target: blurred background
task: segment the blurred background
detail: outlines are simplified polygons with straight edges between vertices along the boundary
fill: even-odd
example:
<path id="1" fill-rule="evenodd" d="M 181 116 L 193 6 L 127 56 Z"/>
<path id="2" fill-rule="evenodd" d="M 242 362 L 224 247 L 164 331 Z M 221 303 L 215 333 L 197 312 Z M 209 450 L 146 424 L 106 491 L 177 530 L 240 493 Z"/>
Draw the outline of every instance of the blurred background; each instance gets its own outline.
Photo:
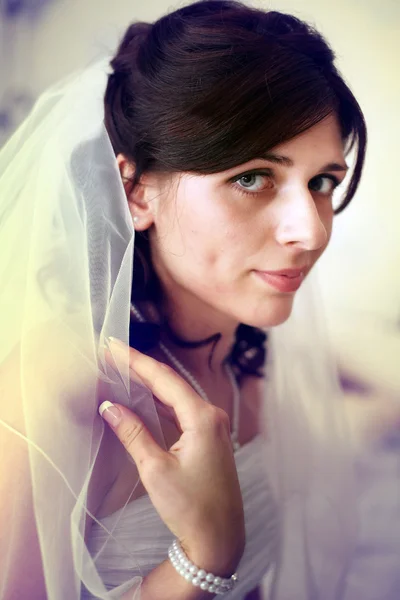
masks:
<path id="1" fill-rule="evenodd" d="M 325 35 L 336 53 L 339 68 L 355 94 L 365 114 L 369 132 L 369 143 L 364 175 L 354 202 L 336 220 L 331 245 L 320 263 L 320 276 L 328 322 L 334 347 L 343 370 L 352 378 L 400 392 L 400 202 L 396 176 L 398 147 L 400 132 L 398 110 L 400 103 L 400 1 L 393 0 L 255 0 L 247 3 L 266 9 L 270 8 L 291 13 L 312 23 Z M 164 13 L 188 3 L 167 0 L 46 0 L 0 0 L 0 147 L 31 108 L 36 97 L 50 84 L 96 57 L 112 51 L 128 24 L 135 20 L 153 21 Z"/>

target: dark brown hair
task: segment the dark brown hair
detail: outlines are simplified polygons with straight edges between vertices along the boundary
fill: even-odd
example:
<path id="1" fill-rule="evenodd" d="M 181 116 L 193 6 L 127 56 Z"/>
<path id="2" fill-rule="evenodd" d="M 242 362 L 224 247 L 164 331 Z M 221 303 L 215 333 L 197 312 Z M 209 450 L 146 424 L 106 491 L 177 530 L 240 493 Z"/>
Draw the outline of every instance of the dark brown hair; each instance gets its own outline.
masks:
<path id="1" fill-rule="evenodd" d="M 274 11 L 262 11 L 233 0 L 202 0 L 172 12 L 153 23 L 133 23 L 127 30 L 111 64 L 113 71 L 109 78 L 105 96 L 105 123 L 115 154 L 123 153 L 136 166 L 132 186 L 136 185 L 145 172 L 210 174 L 227 170 L 249 161 L 310 128 L 333 112 L 338 118 L 346 153 L 356 148 L 353 172 L 342 202 L 335 214 L 340 213 L 351 201 L 359 184 L 365 157 L 367 134 L 363 114 L 354 96 L 334 65 L 334 53 L 321 35 L 313 27 L 293 16 Z M 148 236 L 144 232 L 135 235 L 135 284 L 131 294 L 134 301 L 151 300 L 159 306 L 163 291 L 152 266 Z M 230 359 L 239 374 L 259 374 L 265 358 L 265 333 L 255 328 L 241 324 L 237 331 L 237 340 Z M 165 317 L 162 323 L 175 343 L 191 347 L 218 341 L 220 333 L 200 342 L 185 342 L 175 337 Z M 137 346 L 144 341 L 132 340 Z"/>

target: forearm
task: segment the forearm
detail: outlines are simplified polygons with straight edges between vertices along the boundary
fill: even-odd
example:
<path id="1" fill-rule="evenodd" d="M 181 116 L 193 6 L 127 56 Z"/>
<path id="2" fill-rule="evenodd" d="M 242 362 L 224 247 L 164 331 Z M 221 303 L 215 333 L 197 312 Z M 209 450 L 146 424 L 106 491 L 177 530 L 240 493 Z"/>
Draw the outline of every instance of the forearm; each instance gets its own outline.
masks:
<path id="1" fill-rule="evenodd" d="M 200 589 L 189 582 L 177 572 L 169 560 L 167 559 L 157 567 L 150 572 L 143 580 L 140 592 L 140 600 L 210 600 L 217 595 Z M 127 591 L 121 598 L 121 600 L 132 600 L 134 593 L 133 591 Z"/>

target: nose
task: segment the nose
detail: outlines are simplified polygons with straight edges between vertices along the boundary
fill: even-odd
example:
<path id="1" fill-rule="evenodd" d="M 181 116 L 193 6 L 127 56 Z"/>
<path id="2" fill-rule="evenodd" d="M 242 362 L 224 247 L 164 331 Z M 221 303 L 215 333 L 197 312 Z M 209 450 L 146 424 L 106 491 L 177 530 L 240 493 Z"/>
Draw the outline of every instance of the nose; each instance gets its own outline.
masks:
<path id="1" fill-rule="evenodd" d="M 314 198 L 310 190 L 296 186 L 292 189 L 287 191 L 281 199 L 280 208 L 277 220 L 276 237 L 278 242 L 282 245 L 289 245 L 303 250 L 314 251 L 321 249 L 328 243 L 331 228 L 332 216 L 331 205 L 327 211 L 327 199 L 321 199 L 318 205 L 319 200 Z"/>

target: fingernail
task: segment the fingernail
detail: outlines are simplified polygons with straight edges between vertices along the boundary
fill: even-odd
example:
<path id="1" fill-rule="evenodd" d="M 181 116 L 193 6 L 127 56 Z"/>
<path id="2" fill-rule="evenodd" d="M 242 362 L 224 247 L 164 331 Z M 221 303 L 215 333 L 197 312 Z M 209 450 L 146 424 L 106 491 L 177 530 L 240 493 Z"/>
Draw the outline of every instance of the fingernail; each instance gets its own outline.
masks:
<path id="1" fill-rule="evenodd" d="M 121 419 L 122 415 L 120 409 L 113 404 L 109 401 L 104 401 L 99 407 L 98 411 L 101 417 L 109 424 L 114 427 L 118 425 Z"/>

